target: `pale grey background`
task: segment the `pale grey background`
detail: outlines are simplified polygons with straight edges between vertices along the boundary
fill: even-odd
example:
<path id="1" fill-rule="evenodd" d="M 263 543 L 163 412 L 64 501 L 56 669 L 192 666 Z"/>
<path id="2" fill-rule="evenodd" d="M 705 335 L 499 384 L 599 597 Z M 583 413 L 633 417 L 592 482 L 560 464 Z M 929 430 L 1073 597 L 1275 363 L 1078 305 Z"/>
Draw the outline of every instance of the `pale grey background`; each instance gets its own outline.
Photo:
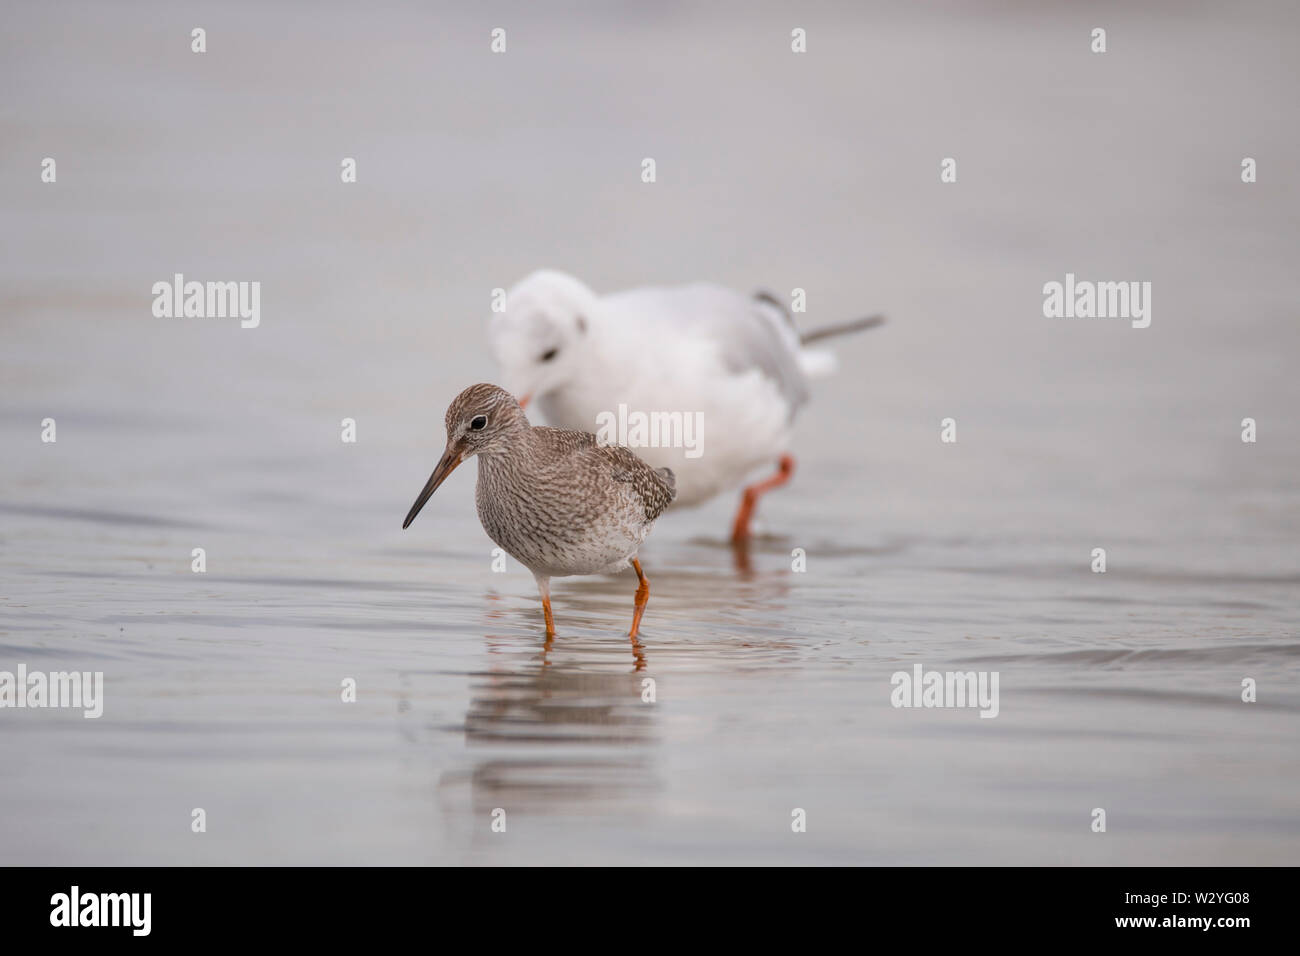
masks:
<path id="1" fill-rule="evenodd" d="M 109 696 L 99 722 L 68 712 L 0 711 L 0 863 L 1297 863 L 1300 859 L 1297 421 L 1297 13 L 1293 4 L 627 4 L 9 3 L 0 35 L 0 322 L 0 669 L 103 669 Z M 819 385 L 799 424 L 797 480 L 762 504 L 763 537 L 745 574 L 722 544 L 733 500 L 663 519 L 642 558 L 655 584 L 643 634 L 659 703 L 645 706 L 624 637 L 633 586 L 626 577 L 556 583 L 560 637 L 544 665 L 534 584 L 521 568 L 497 576 L 472 509 L 473 468 L 453 477 L 407 533 L 399 524 L 440 451 L 443 409 L 460 387 L 493 375 L 482 332 L 491 291 L 542 265 L 573 270 L 599 290 L 710 277 L 743 289 L 808 290 L 808 325 L 883 309 L 888 327 L 839 344 L 843 373 Z M 1002 716 L 893 710 L 888 677 L 913 665 L 1000 670 Z M 1153 325 L 1043 319 L 1041 286 L 1064 276 L 1153 282 Z M 263 324 L 153 318 L 150 285 L 179 271 L 194 279 L 261 281 Z M 1110 53 L 1089 53 L 1091 27 L 1108 28 Z M 360 183 L 339 183 L 341 157 L 358 158 Z M 958 445 L 939 444 L 939 419 L 958 419 Z M 938 183 L 942 157 L 958 158 L 958 184 Z M 342 417 L 359 420 L 359 444 L 339 442 Z M 338 702 L 343 677 L 360 681 L 359 703 Z M 1089 572 L 1091 548 L 1108 548 L 1108 574 Z M 58 184 L 39 182 L 42 157 L 57 158 Z M 191 27 L 208 30 L 208 53 L 189 52 Z M 1259 160 L 1259 183 L 1239 182 L 1245 155 Z M 488 52 L 494 26 L 508 29 L 508 53 Z M 789 52 L 793 26 L 808 30 L 808 54 Z M 1245 676 L 1259 680 L 1258 704 L 1238 701 Z M 1244 416 L 1258 419 L 1258 444 L 1238 440 Z M 208 811 L 208 833 L 189 832 L 191 807 Z M 808 833 L 790 833 L 791 808 L 808 810 Z M 658 160 L 658 183 L 640 183 L 642 157 Z M 508 810 L 507 834 L 488 831 L 493 807 Z M 58 444 L 38 440 L 45 416 L 58 419 Z M 807 574 L 789 572 L 793 547 L 807 549 Z M 1096 806 L 1109 811 L 1105 836 L 1088 830 Z M 201 545 L 209 572 L 190 574 L 190 550 Z"/>

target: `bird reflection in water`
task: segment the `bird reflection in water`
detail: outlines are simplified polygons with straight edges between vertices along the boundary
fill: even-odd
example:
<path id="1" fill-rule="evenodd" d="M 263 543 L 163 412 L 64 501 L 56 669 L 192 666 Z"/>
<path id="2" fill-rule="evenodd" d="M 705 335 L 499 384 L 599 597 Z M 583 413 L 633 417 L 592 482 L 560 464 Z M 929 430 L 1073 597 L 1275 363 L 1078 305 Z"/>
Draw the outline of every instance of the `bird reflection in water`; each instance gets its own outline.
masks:
<path id="1" fill-rule="evenodd" d="M 443 786 L 467 782 L 474 819 L 486 822 L 496 807 L 520 814 L 589 811 L 604 801 L 625 807 L 628 794 L 657 789 L 650 749 L 657 741 L 654 681 L 640 671 L 610 670 L 607 663 L 592 663 L 597 656 L 607 658 L 608 647 L 570 638 L 556 646 L 548 639 L 538 655 L 521 654 L 518 637 L 488 636 L 489 669 L 471 675 L 471 701 L 463 724 L 470 765 L 462 774 L 444 777 Z M 644 654 L 638 650 L 638 667 L 644 667 Z"/>

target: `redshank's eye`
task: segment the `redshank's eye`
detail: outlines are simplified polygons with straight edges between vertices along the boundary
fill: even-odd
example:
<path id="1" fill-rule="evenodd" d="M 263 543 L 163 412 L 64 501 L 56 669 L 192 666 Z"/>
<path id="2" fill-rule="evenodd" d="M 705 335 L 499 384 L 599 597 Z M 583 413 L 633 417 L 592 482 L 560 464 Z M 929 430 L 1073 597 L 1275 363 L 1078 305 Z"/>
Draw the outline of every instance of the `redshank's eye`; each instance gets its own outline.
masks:
<path id="1" fill-rule="evenodd" d="M 487 417 L 483 415 L 480 415 L 473 418 L 470 423 L 470 430 L 481 430 L 487 425 Z"/>
<path id="2" fill-rule="evenodd" d="M 558 348 L 551 348 L 541 356 L 541 361 L 548 362 L 554 359 L 558 353 Z"/>

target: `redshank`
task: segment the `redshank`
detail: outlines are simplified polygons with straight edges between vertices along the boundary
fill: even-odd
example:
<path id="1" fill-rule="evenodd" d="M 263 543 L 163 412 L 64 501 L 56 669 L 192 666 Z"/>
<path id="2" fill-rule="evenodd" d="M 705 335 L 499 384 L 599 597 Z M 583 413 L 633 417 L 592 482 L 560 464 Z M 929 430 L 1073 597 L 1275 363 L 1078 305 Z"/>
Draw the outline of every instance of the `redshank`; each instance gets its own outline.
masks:
<path id="1" fill-rule="evenodd" d="M 590 431 L 622 406 L 634 413 L 696 415 L 703 435 L 698 448 L 633 446 L 651 466 L 672 466 L 679 487 L 675 507 L 699 504 L 722 491 L 742 485 L 755 468 L 777 461 L 776 474 L 745 489 L 732 528 L 732 542 L 747 541 L 757 500 L 766 491 L 786 483 L 795 469 L 790 450 L 794 415 L 808 399 L 808 379 L 835 370 L 833 354 L 805 347 L 814 340 L 880 325 L 884 318 L 875 316 L 800 334 L 784 307 L 772 295 L 747 296 L 713 284 L 699 283 L 680 287 L 636 289 L 600 296 L 571 275 L 545 269 L 528 276 L 507 293 L 504 311 L 493 316 L 488 337 L 507 386 L 526 403 L 533 400 L 549 424 Z"/>
<path id="2" fill-rule="evenodd" d="M 612 572 L 632 566 L 638 577 L 630 635 L 635 646 L 650 587 L 636 555 L 656 519 L 675 497 L 675 480 L 672 470 L 652 468 L 625 447 L 598 444 L 595 435 L 586 432 L 531 425 L 518 401 L 504 389 L 490 384 L 476 384 L 459 393 L 446 411 L 446 450 L 404 520 L 405 530 L 448 475 L 467 458 L 478 456 L 476 504 L 482 526 L 493 541 L 533 573 L 542 599 L 547 639 L 556 634 L 550 600 L 550 578 Z"/>

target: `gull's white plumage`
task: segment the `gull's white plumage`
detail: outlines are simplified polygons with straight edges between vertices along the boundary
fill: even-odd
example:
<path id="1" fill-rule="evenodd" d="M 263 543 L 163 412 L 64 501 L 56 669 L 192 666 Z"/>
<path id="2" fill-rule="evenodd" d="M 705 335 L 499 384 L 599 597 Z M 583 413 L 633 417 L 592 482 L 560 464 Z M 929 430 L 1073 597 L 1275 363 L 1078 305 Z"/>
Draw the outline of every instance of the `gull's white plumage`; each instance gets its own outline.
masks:
<path id="1" fill-rule="evenodd" d="M 645 288 L 599 296 L 574 277 L 547 269 L 528 276 L 508 292 L 504 311 L 491 317 L 489 339 L 507 389 L 532 399 L 550 424 L 595 432 L 600 413 L 616 413 L 620 403 L 635 411 L 702 413 L 702 455 L 688 458 L 685 448 L 636 447 L 636 454 L 655 467 L 670 467 L 677 477 L 677 505 L 693 505 L 741 484 L 754 469 L 771 464 L 790 449 L 794 414 L 808 400 L 808 377 L 833 365 L 828 353 L 804 348 L 789 316 L 773 303 L 706 282 L 671 288 Z"/>

